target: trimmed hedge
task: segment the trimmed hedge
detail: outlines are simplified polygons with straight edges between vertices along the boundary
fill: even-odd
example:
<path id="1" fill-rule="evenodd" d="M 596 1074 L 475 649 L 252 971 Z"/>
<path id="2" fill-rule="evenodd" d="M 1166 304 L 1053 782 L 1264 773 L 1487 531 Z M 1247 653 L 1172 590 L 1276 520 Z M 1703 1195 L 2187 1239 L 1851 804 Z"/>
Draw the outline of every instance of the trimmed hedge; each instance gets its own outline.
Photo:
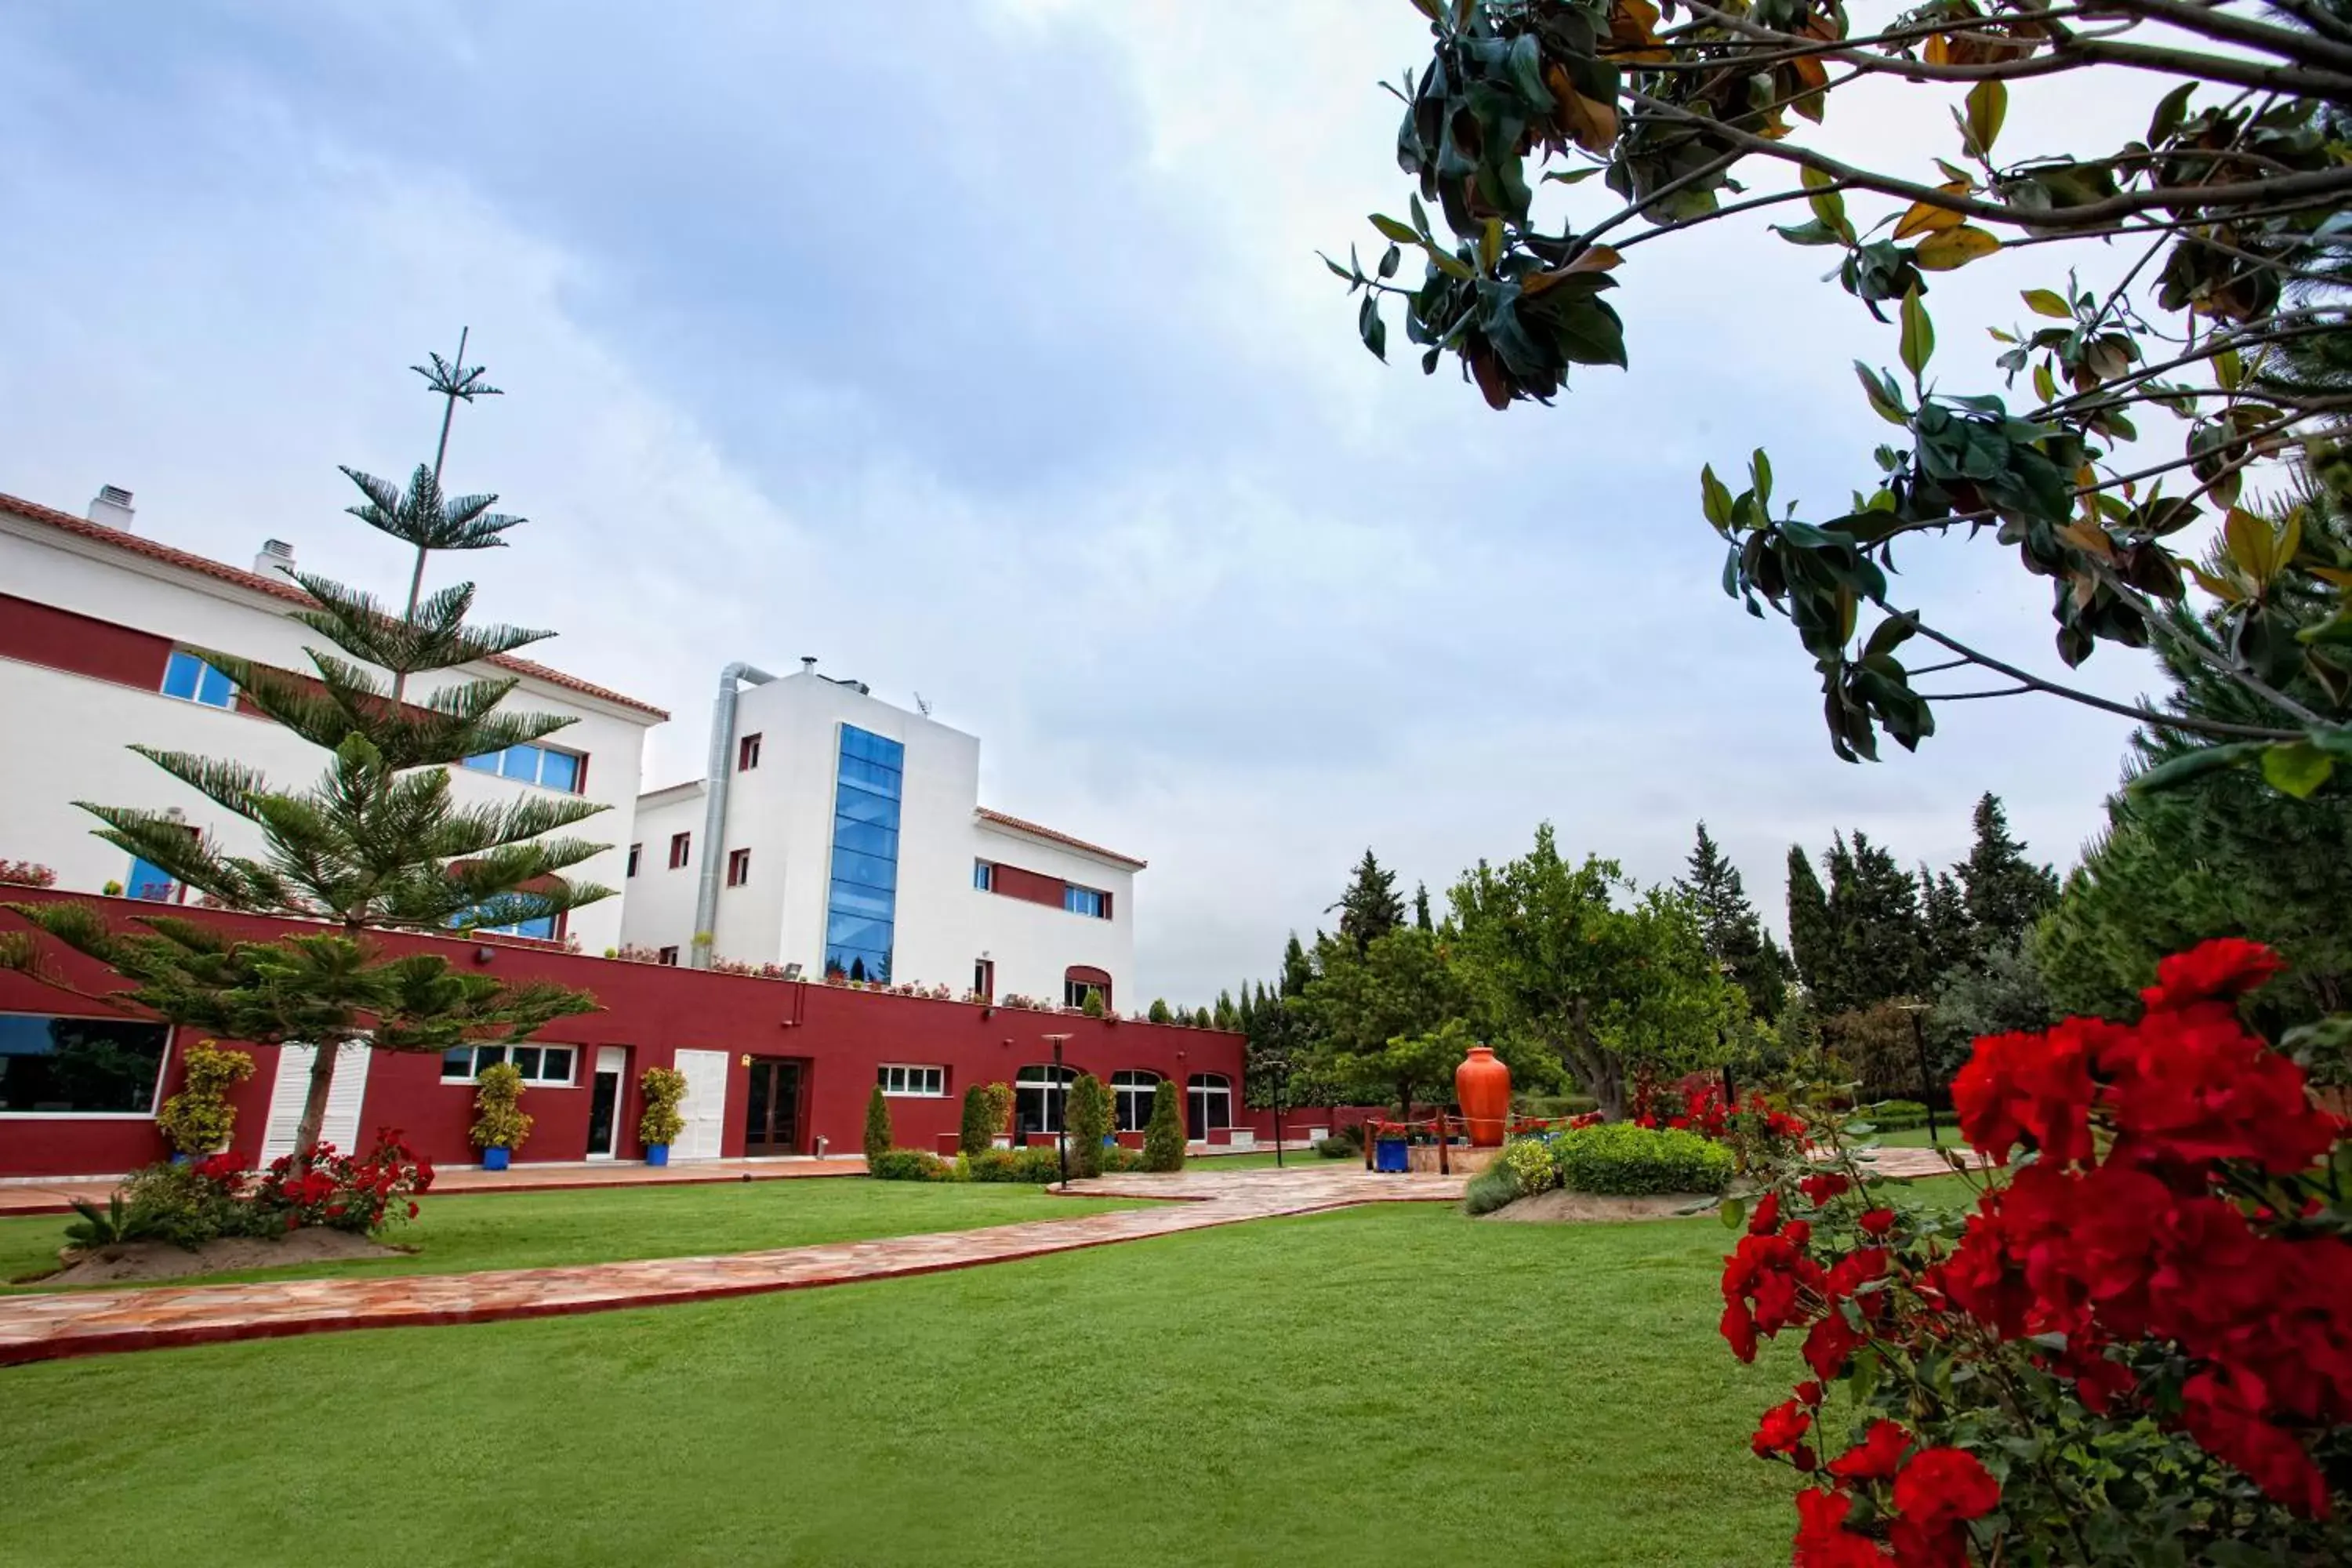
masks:
<path id="1" fill-rule="evenodd" d="M 898 1181 L 943 1182 L 960 1180 L 957 1166 L 927 1151 L 901 1148 L 890 1148 L 867 1155 L 867 1173 L 876 1179 Z"/>
<path id="2" fill-rule="evenodd" d="M 1562 1185 L 1575 1191 L 1612 1195 L 1637 1195 L 1682 1193 L 1721 1193 L 1735 1174 L 1731 1151 L 1698 1134 L 1680 1130 L 1650 1130 L 1622 1121 L 1567 1131 L 1552 1139 L 1552 1158 Z"/>
<path id="3" fill-rule="evenodd" d="M 1361 1158 L 1361 1143 L 1339 1136 L 1330 1136 L 1318 1141 L 1316 1145 L 1316 1151 L 1322 1158 L 1332 1159 Z"/>
<path id="4" fill-rule="evenodd" d="M 868 1162 L 868 1174 L 878 1179 L 960 1183 L 1051 1184 L 1061 1178 L 1059 1152 L 1053 1145 L 1015 1149 L 991 1149 L 975 1155 L 961 1155 L 952 1163 L 924 1151 L 895 1148 Z M 1120 1173 L 1142 1169 L 1142 1156 L 1133 1150 L 1105 1145 L 1100 1152 L 1100 1170 L 1105 1173 Z M 1071 1175 L 1080 1175 L 1076 1144 L 1071 1147 Z"/>
<path id="5" fill-rule="evenodd" d="M 1882 1131 L 1895 1131 L 1924 1127 L 1927 1121 L 1928 1109 L 1923 1102 L 1900 1099 L 1886 1100 L 1861 1108 L 1855 1114 Z"/>

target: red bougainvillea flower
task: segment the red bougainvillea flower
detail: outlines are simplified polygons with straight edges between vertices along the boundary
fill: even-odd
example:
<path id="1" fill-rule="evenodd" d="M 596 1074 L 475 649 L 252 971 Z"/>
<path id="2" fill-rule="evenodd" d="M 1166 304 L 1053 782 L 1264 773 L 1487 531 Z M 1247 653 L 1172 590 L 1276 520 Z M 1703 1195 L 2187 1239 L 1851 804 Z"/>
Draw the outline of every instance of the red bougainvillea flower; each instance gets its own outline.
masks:
<path id="1" fill-rule="evenodd" d="M 1862 1442 L 1829 1462 L 1827 1471 L 1843 1482 L 1892 1480 L 1912 1441 L 1912 1435 L 1896 1422 L 1882 1419 L 1874 1421 Z"/>
<path id="2" fill-rule="evenodd" d="M 1793 1398 L 1769 1409 L 1764 1414 L 1751 1440 L 1751 1449 L 1759 1458 L 1797 1452 L 1812 1425 L 1813 1416 Z"/>
<path id="3" fill-rule="evenodd" d="M 1864 1233 L 1874 1237 L 1885 1237 L 1892 1232 L 1896 1223 L 1895 1211 L 1885 1208 L 1873 1208 L 1860 1216 L 1858 1223 Z"/>
<path id="4" fill-rule="evenodd" d="M 2259 986 L 2286 966 L 2279 956 L 2260 943 L 2233 937 L 2210 940 L 2186 952 L 2167 957 L 2158 964 L 2158 984 L 2141 994 L 2149 1011 L 2181 1009 L 2206 1001 L 2232 999 Z"/>
<path id="5" fill-rule="evenodd" d="M 1799 1527 L 1794 1538 L 1793 1568 L 1880 1568 L 1893 1561 L 1885 1547 L 1843 1527 L 1853 1507 L 1850 1498 L 1836 1492 L 1811 1489 L 1798 1493 Z"/>
<path id="6" fill-rule="evenodd" d="M 1810 1201 L 1819 1206 L 1848 1190 L 1852 1184 L 1848 1177 L 1839 1173 L 1823 1173 L 1808 1176 L 1798 1183 L 1799 1188 Z"/>

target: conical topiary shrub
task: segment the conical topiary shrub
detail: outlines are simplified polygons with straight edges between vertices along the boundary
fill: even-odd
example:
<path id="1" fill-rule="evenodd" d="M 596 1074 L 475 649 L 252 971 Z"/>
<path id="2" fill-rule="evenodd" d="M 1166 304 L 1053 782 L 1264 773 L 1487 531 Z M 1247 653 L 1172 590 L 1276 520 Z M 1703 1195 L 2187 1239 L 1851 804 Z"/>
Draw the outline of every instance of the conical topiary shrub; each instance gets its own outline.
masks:
<path id="1" fill-rule="evenodd" d="M 1185 1139 L 1181 1106 L 1182 1088 L 1172 1079 L 1162 1079 L 1155 1096 L 1153 1111 L 1146 1133 L 1142 1160 L 1146 1172 L 1174 1172 L 1182 1170 L 1185 1157 Z"/>
<path id="2" fill-rule="evenodd" d="M 1104 1140 L 1112 1132 L 1113 1110 L 1110 1094 L 1102 1080 L 1091 1074 L 1081 1074 L 1070 1087 L 1066 1103 L 1070 1171 L 1080 1177 L 1097 1177 L 1103 1173 Z"/>
<path id="3" fill-rule="evenodd" d="M 864 1131 L 864 1153 L 870 1165 L 893 1147 L 893 1131 L 887 1098 L 878 1082 L 871 1093 L 866 1110 Z"/>

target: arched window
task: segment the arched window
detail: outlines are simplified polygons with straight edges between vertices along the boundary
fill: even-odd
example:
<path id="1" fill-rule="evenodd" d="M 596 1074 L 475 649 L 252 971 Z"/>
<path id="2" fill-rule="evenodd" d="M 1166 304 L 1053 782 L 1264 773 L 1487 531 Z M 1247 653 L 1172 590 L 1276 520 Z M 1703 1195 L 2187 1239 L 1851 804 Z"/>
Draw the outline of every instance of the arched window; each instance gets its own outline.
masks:
<path id="1" fill-rule="evenodd" d="M 1230 1128 L 1232 1098 L 1230 1079 L 1223 1074 L 1205 1073 L 1191 1075 L 1187 1086 L 1187 1137 L 1192 1142 L 1204 1142 L 1212 1130 Z"/>
<path id="2" fill-rule="evenodd" d="M 1016 1142 L 1033 1133 L 1051 1134 L 1062 1131 L 1064 1101 L 1067 1089 L 1078 1074 L 1068 1067 L 1061 1068 L 1057 1083 L 1055 1068 L 1050 1063 L 1022 1067 L 1014 1080 Z"/>
<path id="3" fill-rule="evenodd" d="M 1162 1079 L 1159 1074 L 1149 1070 L 1131 1069 L 1113 1072 L 1110 1081 L 1114 1100 L 1116 1131 L 1122 1132 L 1141 1132 L 1147 1130 L 1153 1111 L 1156 1093 Z"/>
<path id="4" fill-rule="evenodd" d="M 1064 1004 L 1068 1006 L 1084 1007 L 1089 994 L 1096 995 L 1106 1011 L 1109 1010 L 1113 1003 L 1111 978 L 1106 971 L 1092 966 L 1074 965 L 1066 970 Z"/>

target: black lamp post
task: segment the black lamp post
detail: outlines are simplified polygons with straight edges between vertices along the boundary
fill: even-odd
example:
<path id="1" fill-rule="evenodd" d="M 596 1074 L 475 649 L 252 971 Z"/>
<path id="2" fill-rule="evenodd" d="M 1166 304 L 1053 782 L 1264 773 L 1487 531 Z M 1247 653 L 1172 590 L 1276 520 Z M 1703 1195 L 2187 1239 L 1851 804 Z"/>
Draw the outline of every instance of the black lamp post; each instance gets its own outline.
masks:
<path id="1" fill-rule="evenodd" d="M 1921 1098 L 1925 1107 L 1931 1150 L 1939 1146 L 1939 1135 L 1933 1100 L 1935 1090 L 1924 1037 L 1924 1015 L 1929 1009 L 1926 1003 L 1903 1004 L 1903 1008 L 1912 1018 L 1916 1059 L 1921 1077 Z"/>
<path id="2" fill-rule="evenodd" d="M 1070 1036 L 1061 1034 L 1044 1037 L 1052 1045 L 1054 1081 L 1048 1104 L 1053 1108 L 1056 1123 L 1057 1160 L 1061 1187 L 1066 1193 L 1067 1183 L 1067 1127 L 1066 1088 L 1064 1081 L 1064 1047 Z"/>

